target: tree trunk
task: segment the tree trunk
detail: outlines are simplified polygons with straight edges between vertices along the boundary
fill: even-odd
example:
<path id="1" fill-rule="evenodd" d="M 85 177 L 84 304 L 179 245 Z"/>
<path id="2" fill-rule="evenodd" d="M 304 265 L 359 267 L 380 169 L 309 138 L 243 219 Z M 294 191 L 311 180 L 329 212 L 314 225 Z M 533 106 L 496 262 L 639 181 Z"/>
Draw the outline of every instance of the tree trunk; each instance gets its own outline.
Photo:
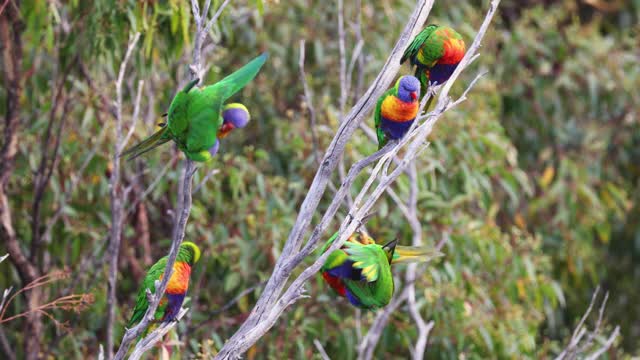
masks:
<path id="1" fill-rule="evenodd" d="M 6 192 L 7 184 L 12 174 L 18 141 L 17 130 L 19 123 L 19 102 L 22 92 L 22 54 L 21 35 L 24 27 L 19 12 L 20 0 L 12 0 L 5 6 L 3 11 L 0 15 L 0 48 L 2 63 L 0 67 L 7 96 L 4 132 L 2 136 L 3 141 L 0 153 L 0 237 L 6 248 L 13 264 L 17 269 L 24 287 L 39 276 L 35 267 L 29 261 L 23 252 L 13 225 L 10 206 Z M 40 342 L 42 335 L 42 315 L 38 312 L 32 312 L 25 318 L 24 347 L 24 358 L 28 360 L 38 359 L 40 354 Z M 31 310 L 37 307 L 42 301 L 42 289 L 36 288 L 26 292 L 27 310 Z"/>

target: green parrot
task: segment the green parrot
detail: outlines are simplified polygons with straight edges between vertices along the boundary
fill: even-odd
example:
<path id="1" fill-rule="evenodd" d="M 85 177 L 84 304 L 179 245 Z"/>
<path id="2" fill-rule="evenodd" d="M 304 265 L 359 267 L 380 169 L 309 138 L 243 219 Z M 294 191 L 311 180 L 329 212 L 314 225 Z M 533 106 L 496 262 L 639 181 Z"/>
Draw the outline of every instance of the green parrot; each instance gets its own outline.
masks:
<path id="1" fill-rule="evenodd" d="M 397 245 L 397 239 L 383 245 L 376 244 L 375 240 L 365 233 L 358 230 L 344 244 L 342 248 L 332 252 L 321 269 L 322 276 L 329 285 L 333 289 L 341 296 L 346 297 L 352 305 L 363 309 L 374 310 L 386 306 L 391 300 L 394 290 L 394 283 L 390 265 L 400 263 L 423 262 L 429 261 L 443 254 L 428 247 L 410 247 Z M 327 242 L 320 251 L 325 252 L 338 237 L 337 232 Z"/>
<path id="2" fill-rule="evenodd" d="M 224 102 L 241 89 L 256 76 L 268 57 L 268 53 L 264 53 L 235 72 L 216 83 L 202 88 L 195 87 L 199 79 L 192 80 L 180 91 L 176 94 L 169 107 L 166 124 L 161 124 L 161 129 L 138 144 L 124 151 L 121 155 L 133 159 L 171 140 L 175 142 L 180 150 L 192 161 L 205 162 L 211 159 L 219 149 L 219 139 L 223 138 L 232 129 L 246 126 L 249 118 L 248 110 L 241 104 L 234 103 L 223 106 Z"/>
<path id="3" fill-rule="evenodd" d="M 188 289 L 190 276 L 193 265 L 199 260 L 201 252 L 198 246 L 194 242 L 185 241 L 180 245 L 175 264 L 174 262 L 172 275 L 167 285 L 165 293 L 162 298 L 155 313 L 155 322 L 167 322 L 175 320 L 182 305 Z M 143 285 L 138 294 L 135 307 L 127 327 L 130 328 L 137 324 L 143 317 L 149 305 L 146 294 L 146 290 L 150 289 L 152 293 L 155 293 L 155 281 L 162 279 L 169 256 L 165 256 L 150 267 L 143 281 Z"/>

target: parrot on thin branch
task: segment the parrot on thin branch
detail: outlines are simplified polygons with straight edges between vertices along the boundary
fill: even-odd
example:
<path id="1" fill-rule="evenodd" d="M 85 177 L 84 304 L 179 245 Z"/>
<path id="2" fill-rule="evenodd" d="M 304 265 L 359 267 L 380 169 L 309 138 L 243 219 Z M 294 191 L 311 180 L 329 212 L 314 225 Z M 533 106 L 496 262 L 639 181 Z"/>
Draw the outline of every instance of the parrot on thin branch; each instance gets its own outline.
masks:
<path id="1" fill-rule="evenodd" d="M 387 306 L 393 296 L 394 284 L 391 268 L 391 264 L 418 262 L 426 262 L 443 255 L 439 252 L 429 247 L 417 247 L 397 245 L 397 240 L 391 241 L 384 245 L 377 244 L 374 239 L 362 231 L 358 231 L 351 235 L 341 248 L 333 251 L 329 256 L 320 271 L 327 284 L 341 296 L 346 297 L 351 304 L 359 308 L 373 310 Z M 338 237 L 338 233 L 335 233 L 320 250 L 324 253 Z"/>
<path id="2" fill-rule="evenodd" d="M 405 51 L 400 61 L 400 65 L 409 60 L 411 66 L 416 66 L 415 75 L 420 81 L 421 85 L 421 98 L 426 94 L 430 84 L 436 84 L 441 85 L 449 79 L 464 56 L 466 51 L 466 46 L 462 36 L 450 27 L 431 24 L 421 31 L 414 39 Z M 428 110 L 432 98 L 430 98 L 426 108 Z"/>
<path id="3" fill-rule="evenodd" d="M 190 275 L 194 264 L 198 262 L 201 252 L 198 246 L 194 242 L 185 241 L 180 245 L 176 260 L 173 266 L 173 271 L 166 288 L 166 290 L 156 310 L 154 318 L 156 322 L 169 322 L 174 320 L 179 312 L 186 295 L 189 285 Z M 136 303 L 131 317 L 126 327 L 131 328 L 141 321 L 149 306 L 146 291 L 148 289 L 155 294 L 155 281 L 160 281 L 163 277 L 168 258 L 166 255 L 150 267 L 143 281 L 143 285 L 138 293 Z"/>
<path id="4" fill-rule="evenodd" d="M 235 72 L 216 83 L 202 88 L 197 87 L 198 79 L 191 81 L 175 95 L 169 107 L 166 123 L 160 124 L 161 129 L 136 145 L 124 151 L 120 156 L 127 156 L 131 160 L 171 140 L 175 142 L 177 146 L 192 161 L 205 162 L 211 159 L 217 152 L 219 148 L 219 139 L 224 138 L 232 129 L 245 127 L 251 118 L 246 107 L 238 103 L 224 105 L 225 101 L 240 90 L 256 76 L 268 57 L 267 53 L 263 53 Z"/>
<path id="5" fill-rule="evenodd" d="M 400 77 L 394 87 L 385 92 L 378 100 L 374 114 L 375 125 L 378 142 L 380 150 L 391 139 L 400 139 L 407 133 L 414 121 L 418 113 L 419 108 L 420 84 L 419 80 L 413 76 L 408 75 Z"/>

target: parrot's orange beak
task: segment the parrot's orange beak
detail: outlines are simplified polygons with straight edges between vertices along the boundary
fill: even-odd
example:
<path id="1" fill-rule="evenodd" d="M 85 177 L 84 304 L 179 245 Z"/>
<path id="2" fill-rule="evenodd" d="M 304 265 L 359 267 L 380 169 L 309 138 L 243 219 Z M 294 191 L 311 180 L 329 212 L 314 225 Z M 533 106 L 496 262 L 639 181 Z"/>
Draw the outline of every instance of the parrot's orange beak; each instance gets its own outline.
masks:
<path id="1" fill-rule="evenodd" d="M 417 92 L 413 91 L 415 92 L 411 92 L 410 95 L 412 99 L 412 100 L 416 100 L 418 96 L 417 97 Z"/>
<path id="2" fill-rule="evenodd" d="M 226 122 L 228 123 L 224 123 L 219 130 L 217 136 L 220 140 L 221 139 L 227 136 L 235 127 L 231 122 Z"/>

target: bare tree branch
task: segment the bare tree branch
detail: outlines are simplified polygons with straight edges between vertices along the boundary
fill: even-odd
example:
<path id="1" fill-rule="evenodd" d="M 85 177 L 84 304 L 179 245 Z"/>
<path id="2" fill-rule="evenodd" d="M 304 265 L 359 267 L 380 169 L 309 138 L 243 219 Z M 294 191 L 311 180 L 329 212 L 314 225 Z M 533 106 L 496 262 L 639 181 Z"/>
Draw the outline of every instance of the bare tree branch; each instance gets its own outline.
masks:
<path id="1" fill-rule="evenodd" d="M 433 3 L 420 0 L 406 28 L 379 76 L 364 96 L 341 124 L 337 134 L 328 149 L 307 196 L 303 203 L 297 220 L 265 289 L 249 317 L 236 333 L 225 344 L 216 358 L 223 359 L 236 358 L 242 354 L 271 328 L 282 312 L 290 305 L 303 296 L 305 283 L 319 270 L 330 253 L 341 246 L 350 234 L 361 225 L 361 220 L 369 211 L 388 186 L 393 182 L 424 149 L 426 138 L 441 115 L 455 106 L 458 102 L 452 102 L 448 95 L 451 84 L 470 63 L 476 52 L 492 18 L 499 0 L 494 0 L 481 27 L 472 45 L 440 95 L 438 103 L 434 111 L 419 118 L 410 132 L 397 145 L 392 142 L 373 155 L 383 154 L 356 198 L 350 211 L 340 228 L 338 237 L 333 244 L 296 278 L 282 295 L 281 294 L 293 269 L 316 247 L 319 236 L 324 230 L 321 223 L 313 233 L 302 251 L 298 251 L 301 244 L 303 234 L 306 229 L 330 178 L 331 173 L 337 164 L 344 150 L 344 145 L 365 115 L 373 106 L 377 99 L 390 83 L 398 69 L 399 59 L 404 48 L 410 39 L 420 29 Z M 408 148 L 399 164 L 392 171 L 389 166 L 401 147 Z M 342 202 L 341 196 L 335 196 L 333 202 Z M 377 186 L 369 191 L 377 180 Z M 425 121 L 418 126 L 420 119 Z"/>
<path id="2" fill-rule="evenodd" d="M 324 348 L 318 339 L 314 339 L 313 342 L 320 355 L 323 360 L 331 360 Z"/>
<path id="3" fill-rule="evenodd" d="M 227 342 L 219 354 L 219 358 L 229 358 L 243 352 L 241 343 L 246 343 L 245 333 L 264 319 L 266 313 L 270 312 L 275 302 L 279 301 L 279 297 L 292 269 L 284 267 L 292 257 L 296 256 L 302 243 L 302 238 L 321 199 L 328 183 L 348 140 L 376 103 L 378 98 L 393 80 L 400 66 L 399 61 L 402 52 L 411 39 L 421 29 L 434 1 L 421 0 L 418 4 L 399 40 L 379 75 L 365 94 L 341 123 L 337 133 L 327 150 L 306 197 L 301 206 L 298 216 L 275 266 L 273 273 L 262 294 L 249 317 L 234 336 Z"/>
<path id="4" fill-rule="evenodd" d="M 318 165 L 320 162 L 319 143 L 317 134 L 316 123 L 316 113 L 310 88 L 306 78 L 304 63 L 305 63 L 305 40 L 300 40 L 300 46 L 299 63 L 298 61 L 300 77 L 302 81 L 306 108 L 309 113 L 309 124 L 311 132 L 314 160 Z"/>
<path id="5" fill-rule="evenodd" d="M 116 90 L 116 96 L 115 105 L 116 109 L 115 136 L 114 152 L 112 158 L 112 169 L 109 181 L 111 208 L 111 225 L 109 241 L 109 266 L 108 283 L 107 306 L 107 325 L 106 353 L 107 359 L 112 359 L 114 346 L 113 339 L 113 329 L 115 325 L 115 309 L 117 305 L 116 292 L 119 252 L 122 233 L 122 228 L 123 206 L 124 199 L 120 190 L 120 154 L 123 148 L 122 119 L 122 87 L 127 65 L 140 36 L 139 32 L 131 36 L 124 58 L 120 66 L 118 76 L 115 84 Z"/>
<path id="6" fill-rule="evenodd" d="M 584 325 L 597 301 L 597 298 L 601 288 L 598 286 L 593 294 L 589 305 L 587 309 L 574 330 L 568 344 L 565 348 L 556 358 L 556 360 L 570 360 L 583 359 L 593 360 L 597 359 L 612 346 L 615 341 L 620 334 L 620 327 L 617 325 L 607 338 L 602 338 L 604 330 L 602 327 L 602 323 L 604 312 L 608 298 L 608 293 L 606 293 L 599 309 L 598 316 L 593 330 L 590 330 Z"/>
<path id="7" fill-rule="evenodd" d="M 137 343 L 128 360 L 135 360 L 139 359 L 146 352 L 153 348 L 157 342 L 161 340 L 171 329 L 173 329 L 184 316 L 187 312 L 189 310 L 185 308 L 181 308 L 177 316 L 175 321 L 167 322 L 163 323 L 148 336 L 143 339 Z"/>
<path id="8" fill-rule="evenodd" d="M 392 313 L 396 311 L 407 298 L 408 291 L 406 287 L 404 290 L 396 294 L 389 304 L 378 312 L 374 321 L 366 334 L 363 338 L 358 347 L 358 360 L 368 360 L 372 359 L 377 345 L 384 329 L 386 326 Z"/>
<path id="9" fill-rule="evenodd" d="M 128 132 L 121 144 L 121 147 L 118 152 L 122 152 L 122 151 L 126 146 L 133 134 L 136 126 L 139 119 L 140 106 L 141 100 L 142 90 L 144 86 L 144 80 L 139 80 L 138 85 L 137 93 L 134 104 L 134 109 L 132 117 L 132 121 Z"/>

